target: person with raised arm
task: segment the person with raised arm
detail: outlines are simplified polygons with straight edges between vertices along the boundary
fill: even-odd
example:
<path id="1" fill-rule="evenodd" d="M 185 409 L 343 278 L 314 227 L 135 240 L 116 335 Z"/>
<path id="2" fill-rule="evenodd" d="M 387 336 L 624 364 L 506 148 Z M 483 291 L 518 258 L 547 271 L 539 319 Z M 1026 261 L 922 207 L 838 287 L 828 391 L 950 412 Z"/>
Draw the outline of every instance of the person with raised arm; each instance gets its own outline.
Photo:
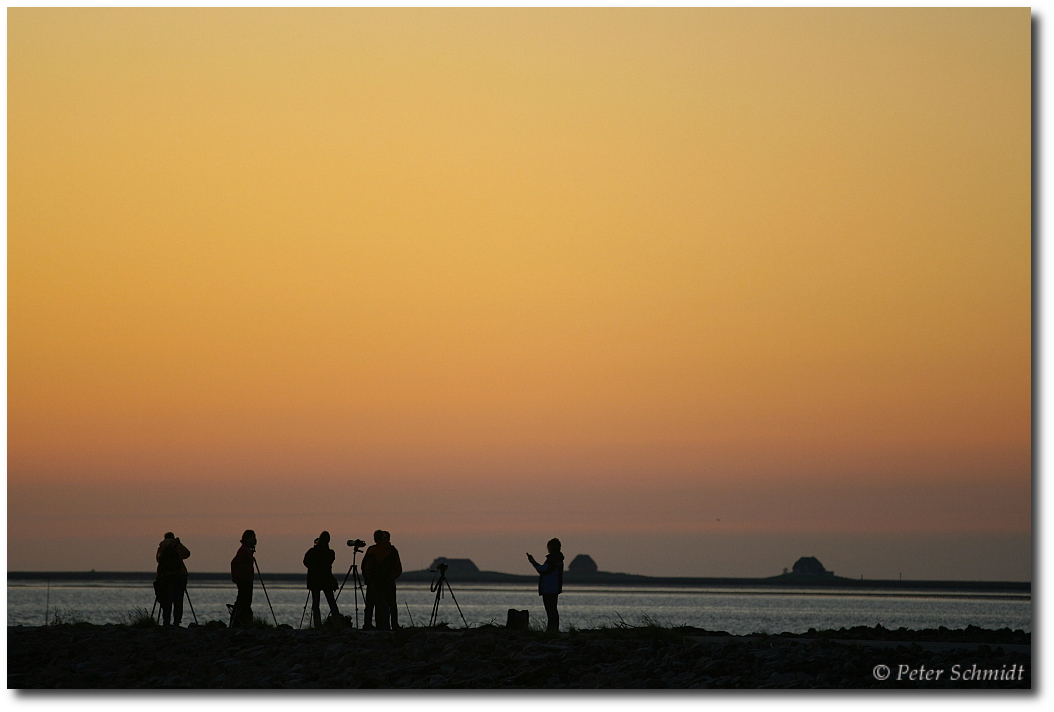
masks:
<path id="1" fill-rule="evenodd" d="M 563 570 L 564 556 L 561 551 L 561 543 L 559 539 L 553 537 L 547 544 L 548 554 L 544 563 L 539 564 L 529 552 L 527 556 L 529 561 L 539 573 L 538 589 L 547 614 L 547 632 L 559 632 L 559 615 L 557 605 L 558 595 L 562 592 Z"/>

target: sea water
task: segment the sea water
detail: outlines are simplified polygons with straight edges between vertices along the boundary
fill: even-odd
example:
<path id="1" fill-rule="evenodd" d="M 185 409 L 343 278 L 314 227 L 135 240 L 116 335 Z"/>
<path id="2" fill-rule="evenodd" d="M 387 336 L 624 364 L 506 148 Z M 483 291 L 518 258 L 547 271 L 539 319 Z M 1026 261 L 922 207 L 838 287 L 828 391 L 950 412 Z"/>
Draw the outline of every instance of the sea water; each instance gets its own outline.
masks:
<path id="1" fill-rule="evenodd" d="M 1031 595 L 1025 594 L 950 593 L 922 591 L 727 588 L 584 586 L 566 586 L 559 600 L 561 629 L 656 623 L 669 626 L 685 625 L 735 634 L 794 632 L 880 624 L 888 628 L 964 628 L 972 624 L 987 629 L 1011 628 L 1031 632 Z M 150 582 L 90 581 L 65 580 L 59 583 L 28 579 L 8 582 L 8 625 L 41 625 L 59 615 L 61 619 L 99 624 L 124 622 L 136 609 L 152 610 L 155 598 Z M 474 584 L 445 586 L 436 608 L 436 595 L 427 583 L 409 583 L 398 586 L 400 624 L 428 625 L 435 609 L 436 622 L 458 627 L 505 623 L 508 609 L 530 610 L 532 625 L 544 625 L 545 614 L 536 586 L 525 584 Z M 303 585 L 284 582 L 266 583 L 266 591 L 256 582 L 252 607 L 257 616 L 297 627 L 310 624 L 310 605 L 304 616 L 308 593 Z M 192 575 L 188 586 L 189 604 L 185 598 L 183 626 L 193 621 L 230 620 L 226 604 L 235 602 L 235 586 L 216 581 L 196 582 Z M 341 612 L 362 621 L 364 601 L 349 584 L 337 599 Z M 328 608 L 323 597 L 323 615 Z"/>

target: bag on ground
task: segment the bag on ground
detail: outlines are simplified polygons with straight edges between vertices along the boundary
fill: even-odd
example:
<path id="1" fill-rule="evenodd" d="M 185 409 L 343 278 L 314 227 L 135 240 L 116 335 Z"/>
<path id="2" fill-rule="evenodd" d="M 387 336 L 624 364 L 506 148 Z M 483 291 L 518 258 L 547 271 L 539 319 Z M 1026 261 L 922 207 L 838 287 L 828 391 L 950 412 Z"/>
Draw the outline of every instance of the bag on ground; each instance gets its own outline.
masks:
<path id="1" fill-rule="evenodd" d="M 515 630 L 529 630 L 529 610 L 524 610 L 508 609 L 507 623 L 505 627 Z"/>

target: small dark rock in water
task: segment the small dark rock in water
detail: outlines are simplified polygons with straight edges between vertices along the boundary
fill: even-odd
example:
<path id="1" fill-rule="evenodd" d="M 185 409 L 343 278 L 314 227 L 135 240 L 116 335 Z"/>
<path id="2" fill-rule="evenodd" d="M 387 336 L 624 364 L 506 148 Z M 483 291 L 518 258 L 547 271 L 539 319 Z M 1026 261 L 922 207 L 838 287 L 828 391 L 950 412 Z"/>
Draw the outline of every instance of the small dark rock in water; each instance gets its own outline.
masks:
<path id="1" fill-rule="evenodd" d="M 315 688 L 380 689 L 455 688 L 721 689 L 736 688 L 1031 689 L 1031 634 L 1020 631 L 982 629 L 913 631 L 863 627 L 796 634 L 739 636 L 690 628 L 639 628 L 582 630 L 555 635 L 487 626 L 465 630 L 406 628 L 388 634 L 353 629 L 294 630 L 288 627 L 229 630 L 220 620 L 186 628 L 139 628 L 123 626 L 64 625 L 8 628 L 8 688 L 126 689 L 139 688 Z M 938 677 L 927 671 L 944 670 Z"/>

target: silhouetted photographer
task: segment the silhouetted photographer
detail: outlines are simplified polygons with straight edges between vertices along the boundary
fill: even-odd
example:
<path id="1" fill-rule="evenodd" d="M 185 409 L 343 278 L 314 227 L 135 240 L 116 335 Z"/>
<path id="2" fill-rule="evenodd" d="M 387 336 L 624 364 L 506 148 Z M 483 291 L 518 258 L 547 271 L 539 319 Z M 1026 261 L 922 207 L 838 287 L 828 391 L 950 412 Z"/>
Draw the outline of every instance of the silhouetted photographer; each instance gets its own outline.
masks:
<path id="1" fill-rule="evenodd" d="M 548 620 L 547 627 L 547 632 L 559 632 L 559 617 L 557 605 L 558 596 L 562 591 L 563 567 L 564 556 L 561 551 L 561 542 L 556 538 L 552 538 L 547 544 L 548 554 L 543 564 L 538 564 L 531 554 L 527 552 L 527 557 L 529 561 L 539 573 L 538 589 L 546 611 Z"/>
<path id="2" fill-rule="evenodd" d="M 253 614 L 251 606 L 253 594 L 254 568 L 254 555 L 257 542 L 255 532 L 250 529 L 244 532 L 241 540 L 241 546 L 231 562 L 231 571 L 232 581 L 236 584 L 238 591 L 237 599 L 232 609 L 231 627 L 253 627 Z"/>
<path id="3" fill-rule="evenodd" d="M 188 572 L 183 561 L 190 556 L 190 552 L 172 532 L 167 532 L 158 547 L 156 555 L 157 573 L 154 586 L 156 595 L 161 607 L 164 626 L 170 626 L 173 619 L 176 626 L 181 624 L 183 612 L 183 600 L 188 579 Z"/>
<path id="4" fill-rule="evenodd" d="M 318 538 L 314 540 L 314 546 L 306 552 L 303 562 L 307 570 L 307 587 L 311 593 L 313 621 L 316 628 L 322 625 L 320 609 L 320 593 L 324 592 L 330 608 L 331 616 L 340 616 L 333 592 L 337 589 L 337 582 L 332 573 L 332 566 L 335 559 L 335 552 L 329 547 L 330 535 L 327 531 L 323 531 Z"/>

